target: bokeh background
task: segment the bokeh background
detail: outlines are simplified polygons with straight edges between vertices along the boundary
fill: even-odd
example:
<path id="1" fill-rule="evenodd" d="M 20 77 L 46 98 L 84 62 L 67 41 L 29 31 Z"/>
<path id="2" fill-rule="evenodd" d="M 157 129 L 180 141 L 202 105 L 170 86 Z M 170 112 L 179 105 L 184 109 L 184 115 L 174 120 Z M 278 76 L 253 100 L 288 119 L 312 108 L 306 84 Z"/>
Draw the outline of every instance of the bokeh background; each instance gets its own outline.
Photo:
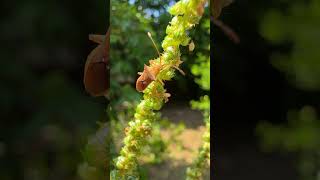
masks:
<path id="1" fill-rule="evenodd" d="M 153 125 L 153 133 L 151 137 L 147 139 L 148 145 L 143 148 L 141 157 L 139 158 L 140 172 L 142 179 L 162 180 L 185 179 L 186 169 L 192 162 L 196 155 L 198 149 L 202 143 L 201 137 L 205 130 L 205 125 L 202 111 L 191 109 L 190 100 L 198 100 L 205 95 L 209 95 L 210 85 L 210 46 L 210 31 L 209 8 L 206 8 L 205 13 L 199 24 L 189 31 L 190 36 L 194 42 L 196 48 L 190 52 L 188 46 L 180 48 L 182 56 L 183 64 L 179 67 L 187 74 L 184 76 L 177 72 L 172 80 L 165 82 L 165 87 L 171 95 L 168 103 L 164 104 L 163 109 L 159 112 L 159 118 Z M 130 120 L 134 118 L 135 108 L 142 98 L 143 94 L 136 91 L 135 87 L 135 83 L 138 76 L 137 72 L 143 71 L 144 64 L 149 64 L 149 60 L 157 58 L 158 54 L 150 39 L 147 37 L 147 31 L 151 33 L 161 53 L 162 52 L 161 43 L 165 36 L 165 30 L 172 17 L 167 11 L 169 7 L 173 5 L 175 1 L 170 0 L 158 1 L 144 0 L 146 1 L 137 1 L 111 0 L 111 27 L 110 46 L 111 68 L 110 73 L 112 78 L 111 83 L 110 95 L 111 99 L 110 105 L 112 109 L 110 115 L 112 123 L 111 124 L 114 145 L 112 151 L 113 157 L 117 157 L 121 148 L 124 136 L 124 130 Z M 209 110 L 210 99 L 206 96 L 203 101 L 202 106 Z M 209 179 L 209 169 L 207 167 L 205 179 Z"/>
<path id="2" fill-rule="evenodd" d="M 81 152 L 86 143 L 88 135 L 94 133 L 98 126 L 96 121 L 102 121 L 105 116 L 106 100 L 102 98 L 92 98 L 85 91 L 82 83 L 84 65 L 87 55 L 97 45 L 88 40 L 88 33 L 105 34 L 109 21 L 109 5 L 107 1 L 96 1 L 82 0 L 78 1 L 64 0 L 50 0 L 46 1 L 36 0 L 19 1 L 2 1 L 0 7 L 0 59 L 0 120 L 0 180 L 50 180 L 63 179 L 68 180 L 77 179 L 77 166 L 82 160 Z"/>
<path id="3" fill-rule="evenodd" d="M 301 180 L 319 180 L 319 163 L 320 141 L 319 107 L 320 74 L 319 33 L 320 2 L 316 0 L 295 0 L 291 1 L 281 0 L 271 1 L 258 0 L 254 1 L 238 0 L 223 10 L 221 20 L 233 28 L 238 34 L 241 40 L 240 44 L 234 45 L 223 33 L 219 28 L 213 28 L 213 102 L 214 106 L 212 111 L 214 116 L 213 133 L 213 145 L 215 149 L 214 160 L 216 179 L 254 179 L 265 180 L 269 179 L 280 180 L 284 179 Z"/>

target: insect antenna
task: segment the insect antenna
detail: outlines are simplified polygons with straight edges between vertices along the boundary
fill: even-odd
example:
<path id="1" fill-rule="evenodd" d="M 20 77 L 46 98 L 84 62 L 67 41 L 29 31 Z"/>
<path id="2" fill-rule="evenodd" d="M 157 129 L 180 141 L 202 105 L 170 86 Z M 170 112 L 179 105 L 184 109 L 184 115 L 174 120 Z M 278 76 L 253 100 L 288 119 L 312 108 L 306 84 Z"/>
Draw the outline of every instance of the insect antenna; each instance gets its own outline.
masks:
<path id="1" fill-rule="evenodd" d="M 161 56 L 159 51 L 154 41 L 150 32 L 146 33 L 148 34 L 148 36 L 151 40 L 159 56 L 160 60 L 160 65 L 161 63 Z"/>

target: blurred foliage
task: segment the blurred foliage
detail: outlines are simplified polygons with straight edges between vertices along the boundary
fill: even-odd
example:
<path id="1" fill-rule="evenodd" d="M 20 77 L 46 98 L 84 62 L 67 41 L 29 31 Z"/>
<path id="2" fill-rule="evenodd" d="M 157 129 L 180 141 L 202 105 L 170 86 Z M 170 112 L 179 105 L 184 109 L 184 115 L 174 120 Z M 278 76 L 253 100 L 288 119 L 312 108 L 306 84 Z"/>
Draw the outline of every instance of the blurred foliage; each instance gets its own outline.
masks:
<path id="1" fill-rule="evenodd" d="M 3 160 L 1 164 L 0 179 L 49 179 L 58 177 L 71 179 L 75 178 L 75 174 L 72 170 L 76 165 L 80 157 L 79 150 L 86 134 L 92 130 L 93 123 L 101 118 L 103 107 L 96 103 L 90 102 L 80 93 L 78 87 L 74 86 L 66 77 L 63 73 L 56 72 L 48 73 L 41 78 L 32 79 L 24 75 L 22 70 L 16 75 L 23 77 L 24 81 L 20 82 L 2 78 L 2 82 L 9 82 L 5 84 L 12 84 L 12 86 L 3 87 L 0 89 L 8 92 L 8 97 L 4 92 L 0 95 L 8 100 L 1 103 L 7 102 L 13 104 L 10 106 L 2 104 L 1 121 L 2 119 L 1 131 L 2 143 L 5 148 L 2 156 Z M 14 78 L 15 74 L 9 77 Z M 20 68 L 25 66 L 16 66 Z M 28 72 L 27 68 L 23 70 Z M 9 160 L 10 166 L 7 165 Z"/>
<path id="2" fill-rule="evenodd" d="M 299 158 L 298 160 L 301 179 L 306 180 L 318 180 L 320 176 L 320 168 L 319 170 L 320 162 L 320 143 L 319 139 L 320 135 L 320 121 L 317 117 L 315 109 L 309 106 L 305 106 L 299 111 L 288 111 L 288 125 L 286 126 L 283 125 L 275 126 L 270 123 L 264 122 L 257 126 L 257 131 L 258 135 L 262 138 L 262 146 L 265 151 L 272 151 L 276 149 L 280 149 L 286 151 L 298 153 Z"/>
<path id="3" fill-rule="evenodd" d="M 281 149 L 288 150 L 294 152 L 305 151 L 320 150 L 320 143 L 319 139 L 320 135 L 320 130 L 319 132 L 320 124 L 319 119 L 317 118 L 315 109 L 309 106 L 305 106 L 299 111 L 289 111 L 287 116 L 288 118 L 288 125 L 284 126 L 285 125 L 273 126 L 272 124 L 265 122 L 261 124 L 257 127 L 257 130 L 260 135 L 264 135 L 263 138 L 263 142 L 264 150 L 270 151 L 274 149 L 280 147 Z"/>
<path id="4" fill-rule="evenodd" d="M 111 37 L 110 41 L 112 50 L 111 51 L 111 77 L 112 77 L 110 93 L 111 98 L 115 100 L 111 102 L 113 107 L 118 107 L 120 102 L 133 101 L 137 101 L 142 97 L 132 86 L 126 85 L 135 83 L 137 76 L 138 69 L 143 69 L 143 65 L 148 57 L 151 59 L 157 52 L 153 51 L 151 41 L 147 38 L 146 32 L 150 31 L 152 33 L 151 19 L 147 19 L 142 11 L 138 11 L 134 5 L 129 5 L 127 1 L 115 1 L 111 1 L 112 6 L 111 9 L 112 16 L 111 21 Z M 152 50 L 146 52 L 146 49 L 152 49 Z M 142 42 L 149 42 L 151 43 L 140 43 Z"/>
<path id="5" fill-rule="evenodd" d="M 281 12 L 276 10 L 272 10 L 266 14 L 261 26 L 261 31 L 265 38 L 274 44 L 282 44 L 289 43 L 291 48 L 273 53 L 272 64 L 278 69 L 286 73 L 289 81 L 303 91 L 307 91 L 319 92 L 320 88 L 320 65 L 319 61 L 320 57 L 318 50 L 319 42 L 317 38 L 319 36 L 320 28 L 319 20 L 320 16 L 320 2 L 317 0 L 301 1 L 290 4 L 286 11 Z M 264 122 L 257 126 L 257 131 L 262 141 L 262 146 L 264 150 L 269 151 L 275 150 L 275 148 L 279 148 L 285 151 L 294 152 L 298 154 L 299 171 L 302 179 L 307 180 L 316 180 L 320 179 L 320 125 L 319 120 L 316 115 L 318 109 L 315 109 L 311 106 L 305 106 L 299 111 L 289 110 L 287 117 L 288 119 L 288 125 L 274 125 L 270 123 Z"/>
<path id="6" fill-rule="evenodd" d="M 1 36 L 0 59 L 0 117 L 1 121 L 0 130 L 0 180 L 41 180 L 66 179 L 70 180 L 77 179 L 76 166 L 81 160 L 81 154 L 80 150 L 86 139 L 86 135 L 92 132 L 96 122 L 105 118 L 103 104 L 85 94 L 82 83 L 83 67 L 87 52 L 89 52 L 88 44 L 88 34 L 105 31 L 107 16 L 106 3 L 101 1 L 92 2 L 82 1 L 75 2 L 59 0 L 50 0 L 46 1 L 32 0 L 30 1 L 7 1 L 1 2 L 0 30 Z"/>
<path id="7" fill-rule="evenodd" d="M 196 76 L 200 76 L 200 77 L 195 79 L 195 82 L 200 85 L 201 88 L 208 91 L 210 90 L 210 60 L 207 59 L 209 58 L 203 55 L 204 54 L 199 53 L 197 58 L 198 62 L 195 62 L 198 64 L 193 65 L 191 69 L 192 74 L 193 74 Z"/>
<path id="8" fill-rule="evenodd" d="M 203 135 L 202 140 L 202 144 L 198 151 L 197 155 L 194 159 L 191 165 L 187 168 L 186 172 L 187 176 L 186 180 L 194 180 L 203 178 L 203 174 L 208 166 L 210 161 L 210 99 L 208 95 L 210 92 L 210 56 L 208 55 L 210 52 L 210 47 L 208 43 L 206 51 L 204 51 L 207 55 L 202 52 L 198 53 L 194 63 L 191 67 L 191 72 L 195 77 L 194 81 L 204 90 L 206 91 L 206 95 L 200 97 L 200 100 L 197 101 L 193 100 L 190 101 L 191 107 L 192 109 L 196 109 L 202 111 L 204 119 L 204 123 L 206 128 L 206 130 Z M 210 29 L 210 23 L 209 19 L 205 19 L 205 22 L 202 28 L 208 32 Z"/>
<path id="9" fill-rule="evenodd" d="M 272 62 L 274 66 L 288 75 L 289 80 L 295 84 L 298 87 L 304 90 L 320 91 L 320 65 L 319 61 L 320 57 L 320 53 L 318 52 L 320 43 L 318 38 L 320 29 L 320 1 L 316 0 L 311 0 L 310 2 L 300 1 L 300 2 L 291 4 L 287 11 L 281 12 L 276 10 L 272 10 L 266 14 L 265 18 L 261 26 L 261 31 L 265 38 L 274 43 L 282 43 L 287 42 L 291 44 L 292 46 L 290 53 L 286 52 L 273 53 Z"/>
<path id="10" fill-rule="evenodd" d="M 83 156 L 85 157 L 85 161 L 81 164 L 80 164 L 78 168 L 78 172 L 80 176 L 83 180 L 101 180 L 106 178 L 109 179 L 109 175 L 110 167 L 108 162 L 110 159 L 110 139 L 111 141 L 110 132 L 110 124 L 108 123 L 105 123 L 101 124 L 98 130 L 94 135 L 90 137 L 86 146 L 83 152 Z"/>
<path id="11" fill-rule="evenodd" d="M 208 95 L 206 95 L 201 97 L 200 98 L 198 101 L 194 101 L 194 100 L 190 102 L 192 109 L 195 109 L 200 110 L 207 116 L 211 115 L 209 114 L 210 108 L 210 99 Z"/>
<path id="12" fill-rule="evenodd" d="M 200 88 L 204 90 L 206 95 L 202 96 L 201 96 L 199 101 L 191 100 L 190 103 L 192 108 L 195 109 L 203 111 L 205 116 L 209 116 L 210 106 L 210 99 L 208 95 L 210 92 L 210 59 L 209 52 L 210 54 L 210 49 L 209 45 L 208 45 L 206 50 L 198 53 L 194 63 L 191 67 L 191 71 L 192 73 L 195 77 L 194 81 L 198 84 L 199 84 Z M 205 29 L 210 29 L 210 26 L 209 19 L 205 19 L 205 26 L 202 27 Z"/>

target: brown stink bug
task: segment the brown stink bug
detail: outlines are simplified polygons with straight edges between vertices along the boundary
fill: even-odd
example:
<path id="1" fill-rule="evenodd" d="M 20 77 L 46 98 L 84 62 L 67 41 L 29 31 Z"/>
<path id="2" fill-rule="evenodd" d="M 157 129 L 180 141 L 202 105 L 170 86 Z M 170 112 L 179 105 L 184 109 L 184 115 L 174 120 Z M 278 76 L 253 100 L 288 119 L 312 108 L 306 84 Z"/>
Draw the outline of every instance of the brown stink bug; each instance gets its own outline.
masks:
<path id="1" fill-rule="evenodd" d="M 138 72 L 139 76 L 140 75 L 136 82 L 136 90 L 140 92 L 144 91 L 151 82 L 156 80 L 156 77 L 161 70 L 163 69 L 164 65 L 162 61 L 160 53 L 152 37 L 150 32 L 148 32 L 148 35 L 152 42 L 155 48 L 158 53 L 160 59 L 158 63 L 156 60 L 149 60 L 149 66 L 145 65 L 144 64 L 144 68 L 143 72 Z M 183 62 L 179 60 L 177 65 L 171 65 L 184 75 L 184 72 L 180 69 L 177 67 Z M 163 83 L 161 80 L 159 81 L 162 83 Z"/>
<path id="2" fill-rule="evenodd" d="M 107 93 L 109 89 L 109 50 L 110 46 L 109 42 L 110 38 L 110 33 L 109 28 L 106 34 L 107 35 L 94 35 L 90 34 L 89 39 L 94 42 L 99 44 L 96 48 L 92 50 L 90 54 L 88 56 L 85 64 L 84 73 L 84 78 L 83 80 L 85 88 L 88 93 L 93 96 L 106 96 Z"/>

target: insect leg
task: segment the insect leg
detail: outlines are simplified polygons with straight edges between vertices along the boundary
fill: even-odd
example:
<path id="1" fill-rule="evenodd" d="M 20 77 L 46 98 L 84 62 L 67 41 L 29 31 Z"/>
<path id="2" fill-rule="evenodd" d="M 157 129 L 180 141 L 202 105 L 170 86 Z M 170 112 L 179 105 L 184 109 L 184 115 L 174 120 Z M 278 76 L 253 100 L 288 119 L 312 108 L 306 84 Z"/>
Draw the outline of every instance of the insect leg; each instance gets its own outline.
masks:
<path id="1" fill-rule="evenodd" d="M 89 34 L 89 40 L 90 40 L 96 43 L 101 44 L 102 44 L 103 40 L 104 42 L 105 36 L 106 35 L 99 35 L 93 34 Z"/>
<path id="2" fill-rule="evenodd" d="M 173 67 L 177 70 L 183 75 L 185 75 L 185 73 L 178 67 L 174 65 Z"/>

